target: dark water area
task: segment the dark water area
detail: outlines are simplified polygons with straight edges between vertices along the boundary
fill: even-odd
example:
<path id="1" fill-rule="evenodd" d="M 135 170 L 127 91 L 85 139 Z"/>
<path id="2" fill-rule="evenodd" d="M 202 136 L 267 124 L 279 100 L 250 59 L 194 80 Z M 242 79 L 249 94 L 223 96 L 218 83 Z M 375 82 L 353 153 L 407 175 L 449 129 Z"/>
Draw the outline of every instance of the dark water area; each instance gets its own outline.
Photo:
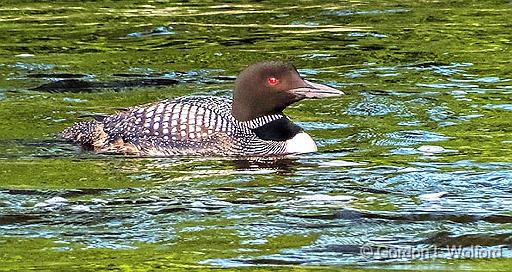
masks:
<path id="1" fill-rule="evenodd" d="M 511 1 L 244 1 L 236 2 L 190 1 L 2 1 L 0 8 L 0 202 L 0 270 L 76 270 L 249 268 L 254 269 L 278 268 L 304 270 L 322 268 L 432 270 L 454 269 L 506 271 L 512 264 L 512 64 Z M 230 96 L 236 73 L 252 62 L 277 59 L 292 61 L 306 78 L 334 86 L 346 93 L 344 97 L 299 102 L 284 112 L 316 140 L 319 152 L 282 158 L 211 158 L 197 157 L 141 158 L 91 154 L 55 138 L 62 129 L 93 114 L 109 114 L 131 106 L 188 95 Z"/>

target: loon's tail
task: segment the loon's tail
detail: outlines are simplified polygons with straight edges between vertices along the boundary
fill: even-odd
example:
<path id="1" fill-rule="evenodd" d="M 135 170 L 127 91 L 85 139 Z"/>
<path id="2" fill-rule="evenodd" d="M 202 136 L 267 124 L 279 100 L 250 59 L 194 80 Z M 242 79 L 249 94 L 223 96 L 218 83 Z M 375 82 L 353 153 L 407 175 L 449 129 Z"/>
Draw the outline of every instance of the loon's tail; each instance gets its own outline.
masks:
<path id="1" fill-rule="evenodd" d="M 79 122 L 65 129 L 61 132 L 59 136 L 65 140 L 79 144 L 83 147 L 89 149 L 95 149 L 104 145 L 108 137 L 108 136 L 103 129 L 103 124 L 100 122 L 94 120 L 90 121 Z"/>

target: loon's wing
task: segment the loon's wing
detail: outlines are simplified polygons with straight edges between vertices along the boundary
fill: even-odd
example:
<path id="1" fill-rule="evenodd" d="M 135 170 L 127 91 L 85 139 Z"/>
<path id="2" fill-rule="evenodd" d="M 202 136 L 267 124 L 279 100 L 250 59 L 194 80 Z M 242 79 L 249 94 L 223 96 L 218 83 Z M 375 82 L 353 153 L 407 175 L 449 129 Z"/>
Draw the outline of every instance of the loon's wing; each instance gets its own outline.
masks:
<path id="1" fill-rule="evenodd" d="M 82 122 L 65 130 L 62 134 L 64 138 L 90 147 L 98 152 L 129 153 L 154 156 L 180 154 L 229 153 L 231 137 L 238 132 L 236 124 L 231 114 L 231 100 L 223 98 L 211 97 L 185 97 L 174 100 L 163 101 L 145 106 L 131 108 L 127 111 L 109 116 L 100 121 Z"/>

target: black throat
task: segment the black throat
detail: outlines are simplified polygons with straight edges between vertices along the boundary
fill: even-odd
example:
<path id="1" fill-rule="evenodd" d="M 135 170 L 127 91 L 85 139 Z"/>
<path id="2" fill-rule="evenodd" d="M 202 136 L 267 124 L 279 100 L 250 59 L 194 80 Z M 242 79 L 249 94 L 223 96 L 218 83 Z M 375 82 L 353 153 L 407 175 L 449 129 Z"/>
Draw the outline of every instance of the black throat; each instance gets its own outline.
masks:
<path id="1" fill-rule="evenodd" d="M 257 137 L 263 140 L 276 141 L 285 141 L 290 139 L 302 131 L 300 127 L 292 122 L 286 117 L 282 117 L 282 118 L 272 121 L 266 124 L 251 130 L 257 135 Z"/>

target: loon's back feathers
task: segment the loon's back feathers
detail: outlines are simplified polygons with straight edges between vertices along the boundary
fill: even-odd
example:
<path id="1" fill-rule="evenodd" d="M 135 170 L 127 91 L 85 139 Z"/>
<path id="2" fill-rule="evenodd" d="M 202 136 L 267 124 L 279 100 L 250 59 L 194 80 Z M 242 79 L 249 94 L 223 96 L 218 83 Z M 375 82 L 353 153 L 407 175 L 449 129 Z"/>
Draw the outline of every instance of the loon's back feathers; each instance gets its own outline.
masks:
<path id="1" fill-rule="evenodd" d="M 83 148 L 93 150 L 98 153 L 120 153 L 147 156 L 191 155 L 244 155 L 251 156 L 274 155 L 316 151 L 316 146 L 311 138 L 281 112 L 287 105 L 304 98 L 340 95 L 341 92 L 326 86 L 302 80 L 293 66 L 279 62 L 265 62 L 253 65 L 244 71 L 236 84 L 234 99 L 202 96 L 184 97 L 131 108 L 125 111 L 86 122 L 80 122 L 64 130 L 61 134 L 62 138 L 80 144 Z M 249 77 L 247 71 L 251 72 Z"/>
<path id="2" fill-rule="evenodd" d="M 61 132 L 60 137 L 66 140 L 72 141 L 81 145 L 85 149 L 94 149 L 95 143 L 97 144 L 103 141 L 99 139 L 100 136 L 104 138 L 103 131 L 103 125 L 95 120 L 89 121 L 79 122 Z"/>
<path id="3" fill-rule="evenodd" d="M 273 121 L 284 119 L 288 120 L 283 114 L 277 114 L 261 117 L 245 122 L 239 122 L 230 114 L 232 101 L 226 98 L 194 96 L 158 102 L 144 107 L 137 107 L 131 108 L 126 111 L 109 116 L 100 121 L 96 120 L 78 123 L 64 130 L 61 135 L 65 139 L 78 143 L 87 149 L 91 149 L 99 153 L 116 153 L 135 154 L 149 156 L 217 154 L 224 155 L 249 155 L 284 154 L 285 148 L 282 142 L 261 139 L 252 131 Z M 245 150 L 248 145 L 251 149 Z"/>

